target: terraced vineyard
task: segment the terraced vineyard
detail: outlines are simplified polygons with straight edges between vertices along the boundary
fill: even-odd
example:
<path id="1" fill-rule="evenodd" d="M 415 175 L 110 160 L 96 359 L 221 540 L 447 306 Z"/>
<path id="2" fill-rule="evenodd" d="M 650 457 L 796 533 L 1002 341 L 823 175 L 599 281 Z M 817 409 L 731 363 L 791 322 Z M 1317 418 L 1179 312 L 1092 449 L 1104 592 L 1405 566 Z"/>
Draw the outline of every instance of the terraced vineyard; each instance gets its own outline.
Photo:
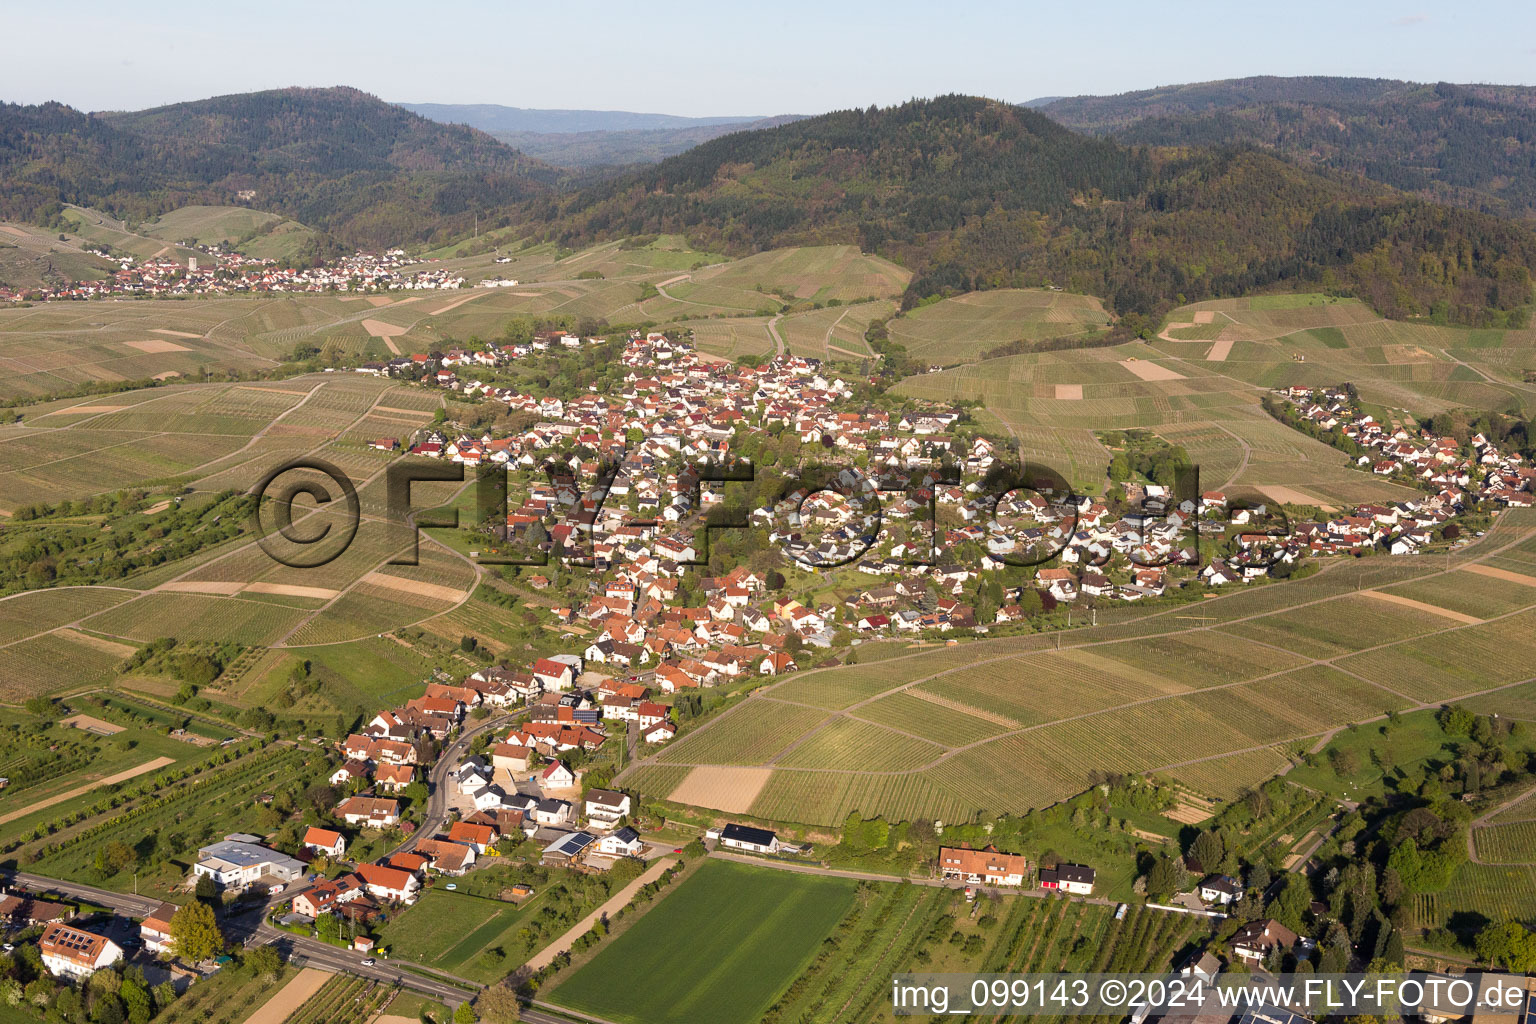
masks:
<path id="1" fill-rule="evenodd" d="M 1472 835 L 1478 859 L 1487 864 L 1536 864 L 1536 821 L 1515 821 L 1509 823 L 1483 825 L 1473 830 Z"/>
<path id="2" fill-rule="evenodd" d="M 316 994 L 283 1020 L 281 1024 L 366 1024 L 376 1018 L 380 1010 L 396 991 L 394 987 L 372 980 L 348 974 L 337 974 L 332 976 Z"/>

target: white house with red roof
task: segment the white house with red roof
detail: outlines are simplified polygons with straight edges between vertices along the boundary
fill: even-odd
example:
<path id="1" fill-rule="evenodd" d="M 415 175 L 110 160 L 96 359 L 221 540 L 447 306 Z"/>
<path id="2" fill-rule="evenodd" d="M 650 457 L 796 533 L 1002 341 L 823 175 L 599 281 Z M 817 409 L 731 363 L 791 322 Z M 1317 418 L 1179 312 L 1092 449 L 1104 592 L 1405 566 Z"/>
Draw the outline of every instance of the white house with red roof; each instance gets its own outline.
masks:
<path id="1" fill-rule="evenodd" d="M 346 844 L 344 836 L 338 831 L 313 826 L 308 828 L 303 840 L 304 847 L 334 858 L 343 856 Z"/>

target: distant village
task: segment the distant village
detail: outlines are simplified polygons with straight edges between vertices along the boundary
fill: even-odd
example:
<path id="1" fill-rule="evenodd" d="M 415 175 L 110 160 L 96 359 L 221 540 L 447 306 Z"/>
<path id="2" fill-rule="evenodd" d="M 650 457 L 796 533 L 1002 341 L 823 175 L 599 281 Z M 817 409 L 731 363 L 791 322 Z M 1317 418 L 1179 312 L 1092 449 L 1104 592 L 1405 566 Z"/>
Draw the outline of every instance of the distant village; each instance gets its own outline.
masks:
<path id="1" fill-rule="evenodd" d="M 88 246 L 86 251 L 118 264 L 119 268 L 103 279 L 15 289 L 0 284 L 0 302 L 76 300 L 110 297 L 179 297 L 265 293 L 372 293 L 402 290 L 453 290 L 467 286 L 465 277 L 442 268 L 411 269 L 433 261 L 410 257 L 398 247 L 381 253 L 362 252 L 312 268 L 296 269 L 280 266 L 276 260 L 253 257 L 216 246 L 199 246 L 202 255 L 188 258 L 183 262 L 162 256 L 144 259 Z M 517 281 L 498 279 L 477 282 L 483 287 L 516 285 Z"/>

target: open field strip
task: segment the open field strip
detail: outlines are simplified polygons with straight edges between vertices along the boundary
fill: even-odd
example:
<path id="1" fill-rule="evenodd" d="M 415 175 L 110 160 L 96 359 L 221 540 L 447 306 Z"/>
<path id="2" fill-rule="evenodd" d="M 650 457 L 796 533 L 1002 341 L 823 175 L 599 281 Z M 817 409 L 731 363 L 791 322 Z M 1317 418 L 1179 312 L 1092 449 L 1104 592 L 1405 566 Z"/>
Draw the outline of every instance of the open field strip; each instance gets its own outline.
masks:
<path id="1" fill-rule="evenodd" d="M 1120 361 L 1120 365 L 1142 380 L 1153 382 L 1184 379 L 1184 375 L 1164 366 L 1146 359 L 1128 359 Z"/>
<path id="2" fill-rule="evenodd" d="M 0 825 L 96 790 L 123 782 L 174 763 L 174 758 L 160 756 L 137 766 L 91 782 L 0 816 Z"/>
<path id="3" fill-rule="evenodd" d="M 302 1007 L 304 1003 L 316 995 L 333 976 L 331 972 L 307 966 L 289 981 L 247 1019 L 246 1024 L 281 1024 Z"/>
<path id="4" fill-rule="evenodd" d="M 525 965 L 526 969 L 537 971 L 548 965 L 558 954 L 567 950 L 581 936 L 592 929 L 597 922 L 611 917 L 632 901 L 641 888 L 657 879 L 676 862 L 675 858 L 663 857 L 652 862 L 643 873 L 567 931 L 529 959 Z"/>
<path id="5" fill-rule="evenodd" d="M 746 813 L 751 807 L 772 773 L 770 769 L 760 768 L 716 766 L 701 766 L 685 770 L 689 773 L 667 795 L 667 799 L 681 803 L 707 807 L 732 813 Z"/>
<path id="6" fill-rule="evenodd" d="M 1536 576 L 1527 575 L 1487 565 L 1475 564 L 1467 567 L 1467 571 L 1473 572 L 1487 577 L 1532 587 L 1536 587 Z"/>
<path id="7" fill-rule="evenodd" d="M 129 658 L 139 649 L 133 645 L 119 643 L 85 633 L 71 628 L 62 627 L 53 631 L 57 635 L 71 641 L 85 645 L 106 654 L 119 658 Z"/>
<path id="8" fill-rule="evenodd" d="M 1363 591 L 1362 596 L 1389 602 L 1447 618 L 1468 625 L 1477 625 L 1484 621 L 1480 618 L 1395 594 L 1378 591 Z"/>
<path id="9" fill-rule="evenodd" d="M 1158 771 L 1206 789 L 1245 787 L 1286 766 L 1283 743 L 1327 735 L 1344 724 L 1379 720 L 1386 712 L 1434 706 L 1453 688 L 1461 695 L 1513 692 L 1536 662 L 1536 610 L 1527 605 L 1488 621 L 1457 611 L 1450 616 L 1392 601 L 1362 600 L 1358 588 L 1381 585 L 1383 579 L 1327 567 L 1314 578 L 1212 598 L 1200 605 L 1202 625 L 1155 634 L 1156 625 L 1190 617 L 1187 609 L 1170 609 L 1127 624 L 1145 635 L 1124 641 L 1090 639 L 1058 652 L 1009 655 L 1006 647 L 1035 638 L 1011 638 L 902 656 L 875 666 L 814 671 L 769 686 L 661 755 L 661 763 L 705 765 L 721 760 L 705 751 L 728 750 L 730 763 L 772 768 L 751 813 L 826 825 L 848 812 L 895 814 L 893 785 L 902 787 L 902 809 L 936 806 L 964 793 L 967 805 L 1019 809 L 1048 803 L 1082 789 L 1087 771 L 1131 773 Z M 872 722 L 908 732 L 910 708 L 888 703 L 923 691 L 1023 724 L 1015 730 L 962 741 L 927 763 L 907 769 L 841 766 L 810 717 L 778 722 L 783 707 Z M 1438 686 L 1429 690 L 1398 669 L 1378 670 L 1373 660 L 1416 650 L 1450 650 L 1466 683 L 1437 672 Z M 1459 571 L 1465 561 L 1448 569 L 1387 565 L 1369 567 L 1426 583 Z M 758 760 L 742 752 L 742 742 L 768 729 L 776 734 Z M 1516 547 L 1505 531 L 1471 554 L 1484 559 Z M 1116 691 L 1084 700 L 1085 687 L 1102 686 L 1109 677 Z M 1486 642 L 1499 645 L 1500 657 L 1469 653 Z M 1047 689 L 1022 685 L 1029 678 L 1054 680 Z M 922 737 L 948 739 L 937 730 L 911 730 Z M 797 787 L 804 797 L 798 810 L 788 798 Z M 707 744 L 717 722 L 731 726 Z M 839 693 L 844 674 L 860 681 Z"/>
<path id="10" fill-rule="evenodd" d="M 388 574 L 381 571 L 374 571 L 363 577 L 361 582 L 386 589 L 427 597 L 448 602 L 460 602 L 467 596 L 466 591 L 460 588 L 438 585 Z"/>

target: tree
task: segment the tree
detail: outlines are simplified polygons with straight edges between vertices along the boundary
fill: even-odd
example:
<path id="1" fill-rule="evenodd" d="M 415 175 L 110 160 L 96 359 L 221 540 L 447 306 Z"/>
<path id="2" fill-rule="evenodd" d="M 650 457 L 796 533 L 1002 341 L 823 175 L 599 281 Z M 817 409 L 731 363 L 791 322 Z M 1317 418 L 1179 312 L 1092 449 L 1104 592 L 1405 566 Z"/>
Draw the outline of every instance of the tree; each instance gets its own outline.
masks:
<path id="1" fill-rule="evenodd" d="M 454 1012 L 453 1019 L 454 1024 L 476 1024 L 477 1017 L 473 1009 L 468 1001 L 460 1003 Z"/>
<path id="2" fill-rule="evenodd" d="M 1204 831 L 1199 834 L 1191 845 L 1190 852 L 1194 860 L 1198 862 L 1203 871 L 1210 872 L 1216 869 L 1224 855 L 1224 846 L 1220 836 L 1213 831 Z"/>
<path id="3" fill-rule="evenodd" d="M 478 997 L 475 1004 L 481 1019 L 486 1024 L 516 1024 L 521 1018 L 521 1006 L 514 990 L 503 984 L 489 986 Z"/>
<path id="4" fill-rule="evenodd" d="M 219 899 L 219 893 L 217 885 L 208 875 L 199 875 L 194 890 L 196 899 L 202 902 L 211 904 Z"/>
<path id="5" fill-rule="evenodd" d="M 1158 859 L 1151 869 L 1147 877 L 1147 890 L 1150 897 L 1156 900 L 1164 899 L 1173 892 L 1177 884 L 1178 872 L 1172 860 L 1166 857 Z"/>
<path id="6" fill-rule="evenodd" d="M 25 703 L 25 707 L 28 713 L 38 717 L 48 716 L 53 712 L 55 705 L 51 698 L 40 696 L 36 696 L 28 699 Z"/>
<path id="7" fill-rule="evenodd" d="M 198 900 L 179 908 L 172 917 L 170 924 L 171 945 L 177 955 L 193 963 L 208 959 L 223 949 L 224 939 L 218 927 L 213 910 L 209 905 Z"/>
<path id="8" fill-rule="evenodd" d="M 269 945 L 259 947 L 247 953 L 244 958 L 245 965 L 255 977 L 274 982 L 281 974 L 283 967 L 283 962 L 276 949 Z"/>

